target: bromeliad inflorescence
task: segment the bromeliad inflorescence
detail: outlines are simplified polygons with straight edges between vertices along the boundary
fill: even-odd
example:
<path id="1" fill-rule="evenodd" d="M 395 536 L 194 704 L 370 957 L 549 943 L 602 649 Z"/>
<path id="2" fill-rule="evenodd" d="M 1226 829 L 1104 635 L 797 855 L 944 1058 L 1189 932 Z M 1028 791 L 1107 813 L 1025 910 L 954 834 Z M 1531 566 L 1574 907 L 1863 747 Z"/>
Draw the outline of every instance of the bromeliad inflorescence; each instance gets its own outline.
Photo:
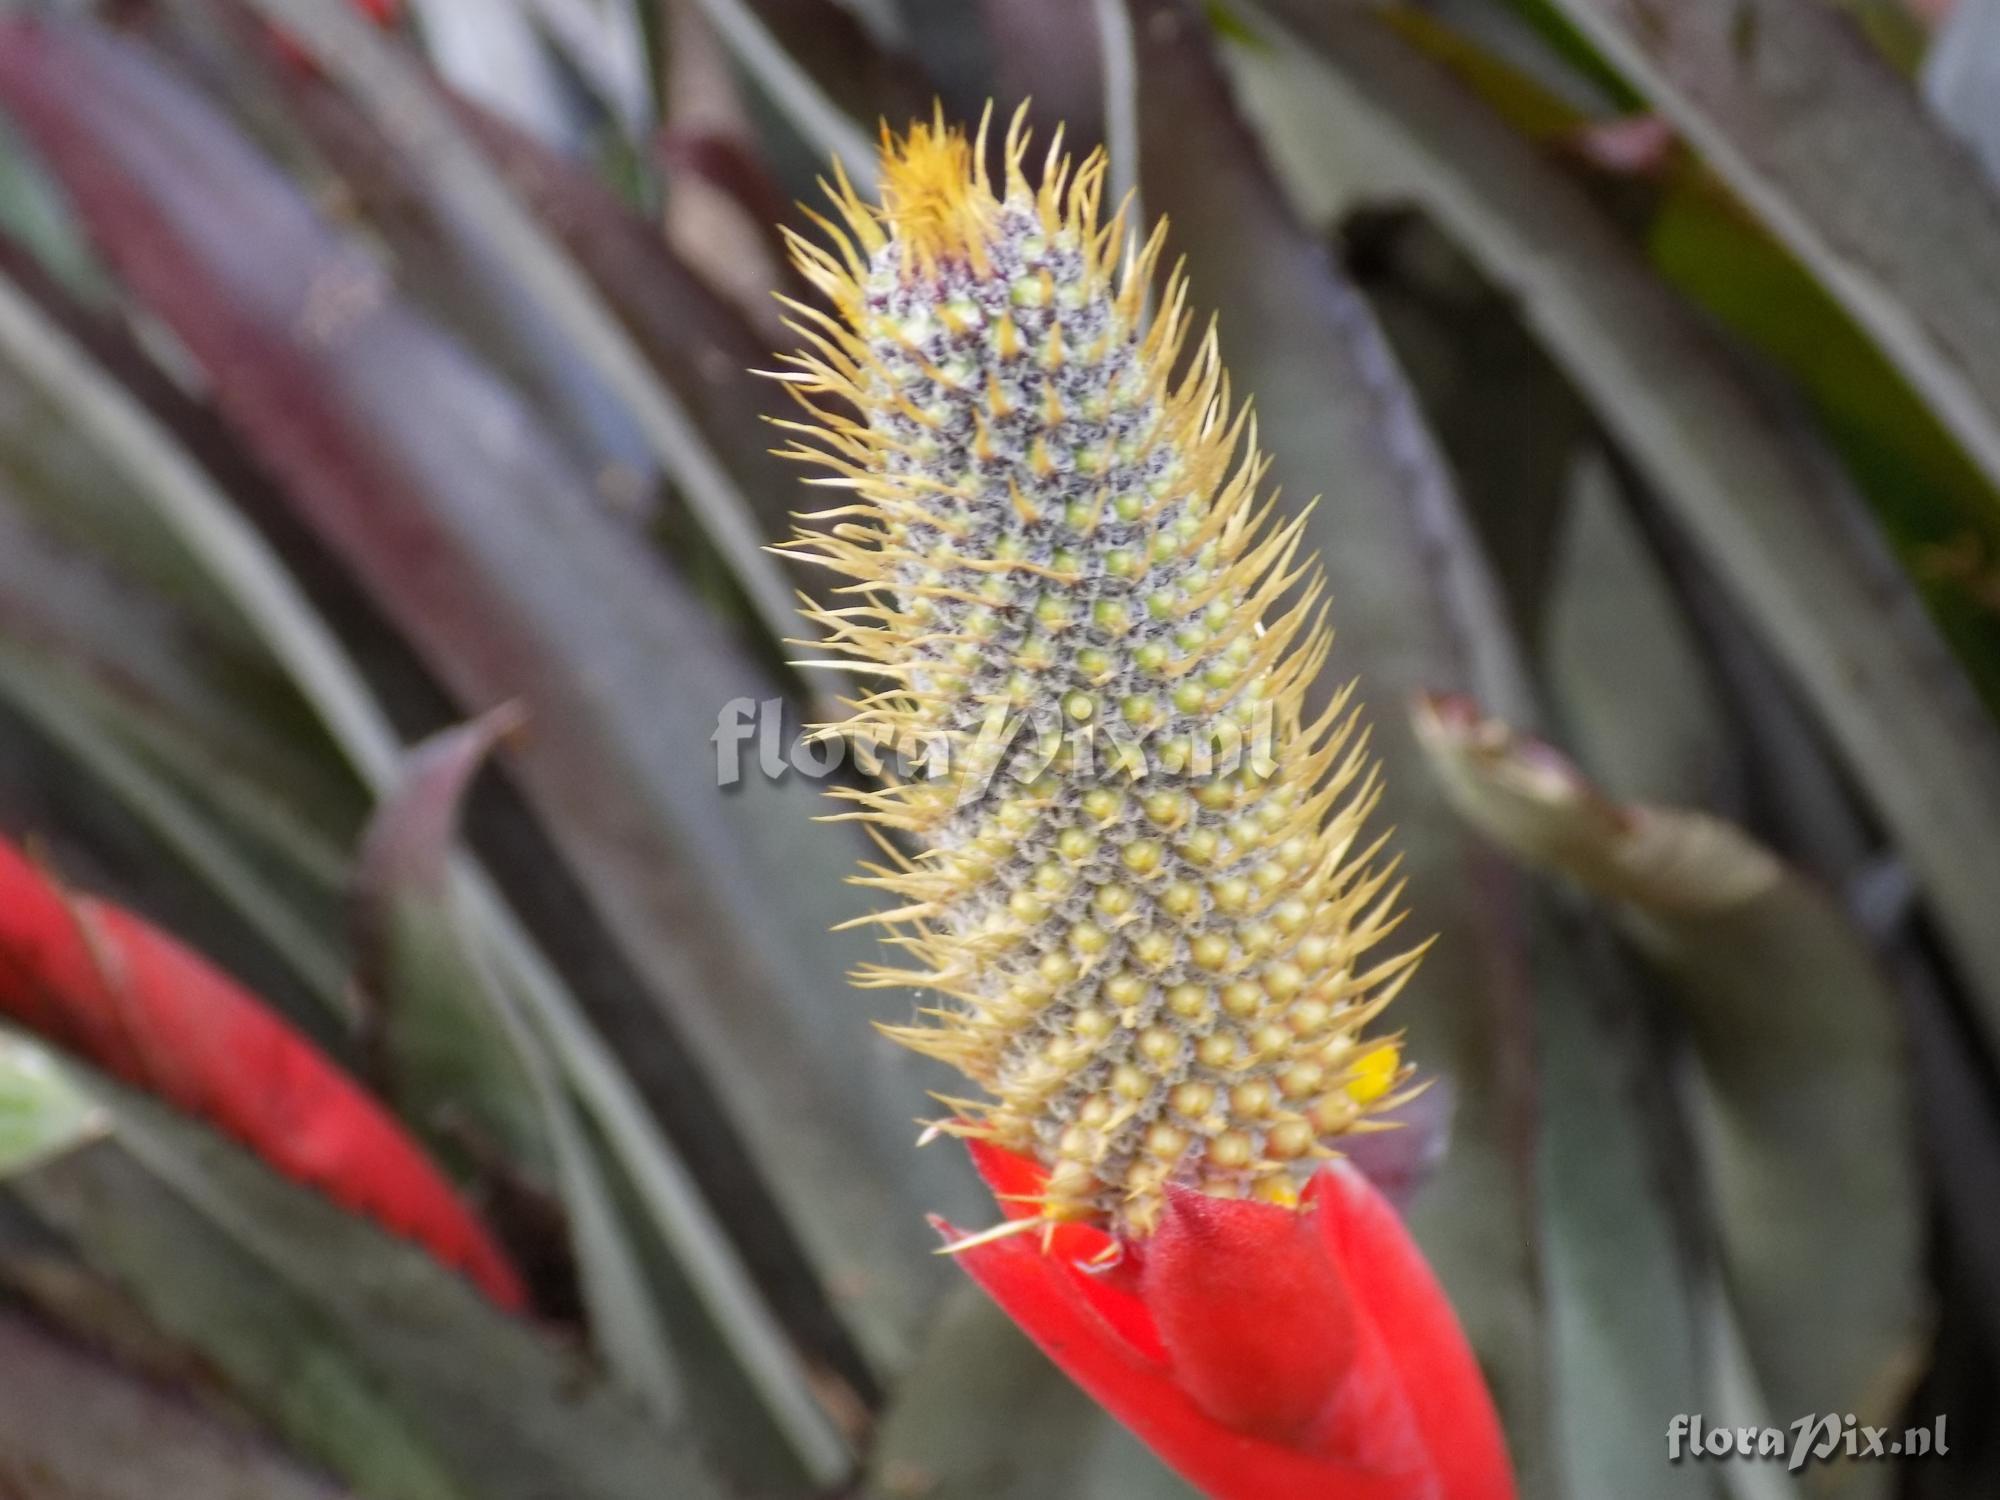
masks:
<path id="1" fill-rule="evenodd" d="M 986 174 L 985 144 L 933 122 L 885 144 L 881 207 L 868 207 L 841 177 L 829 249 L 794 236 L 795 261 L 839 316 L 794 304 L 805 351 L 786 377 L 814 411 L 796 455 L 830 467 L 851 501 L 820 514 L 795 547 L 850 578 L 844 605 L 810 611 L 833 647 L 887 685 L 857 702 L 846 732 L 930 751 L 925 773 L 855 796 L 861 817 L 922 846 L 864 877 L 899 900 L 879 917 L 914 964 L 863 972 L 861 984 L 929 986 L 947 999 L 895 1038 L 960 1068 L 988 1092 L 941 1126 L 1039 1159 L 1049 1170 L 1038 1201 L 1044 1221 L 1088 1221 L 1140 1238 L 1157 1222 L 1166 1184 L 1293 1204 L 1305 1172 L 1392 1096 L 1404 1073 L 1394 1041 L 1364 1041 L 1360 1033 L 1410 974 L 1417 952 L 1370 958 L 1396 921 L 1391 873 L 1356 843 L 1377 791 L 1347 692 L 1308 719 L 1303 701 L 1330 648 L 1316 566 L 1298 561 L 1303 515 L 1276 526 L 1248 409 L 1233 407 L 1212 326 L 1184 360 L 1190 317 L 1178 271 L 1149 311 L 1162 232 L 1139 244 L 1124 210 L 1100 225 L 1104 156 L 1073 165 L 1054 144 L 1034 187 L 1023 170 L 1028 141 L 1017 115 L 997 186 Z"/>

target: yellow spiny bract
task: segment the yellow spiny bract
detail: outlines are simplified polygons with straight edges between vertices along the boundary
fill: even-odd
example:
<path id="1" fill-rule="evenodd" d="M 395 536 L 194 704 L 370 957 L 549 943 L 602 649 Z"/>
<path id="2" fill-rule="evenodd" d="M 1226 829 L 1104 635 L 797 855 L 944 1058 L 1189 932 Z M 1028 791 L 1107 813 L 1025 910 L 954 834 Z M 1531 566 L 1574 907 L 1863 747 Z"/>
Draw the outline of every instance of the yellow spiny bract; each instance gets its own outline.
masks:
<path id="1" fill-rule="evenodd" d="M 1232 407 L 1212 328 L 1183 362 L 1190 319 L 1178 270 L 1148 308 L 1165 226 L 1138 244 L 1123 209 L 1100 225 L 1104 157 L 1072 164 L 1055 142 L 1032 186 L 1017 115 L 997 187 L 986 175 L 986 124 L 973 142 L 937 121 L 884 141 L 881 207 L 871 207 L 839 176 L 823 244 L 792 236 L 795 263 L 834 311 L 790 303 L 803 348 L 783 376 L 808 412 L 790 455 L 824 467 L 846 502 L 811 518 L 793 548 L 845 577 L 832 605 L 807 609 L 845 667 L 880 679 L 841 730 L 911 764 L 876 790 L 845 792 L 887 853 L 860 878 L 891 898 L 877 917 L 908 962 L 859 972 L 860 985 L 931 989 L 942 1000 L 890 1036 L 960 1069 L 985 1091 L 936 1127 L 1035 1156 L 1050 1168 L 1039 1221 L 1090 1221 L 1141 1236 L 1156 1222 L 1166 1182 L 1293 1204 L 1300 1177 L 1344 1135 L 1368 1128 L 1408 1080 L 1397 1042 L 1360 1034 L 1411 974 L 1418 953 L 1369 956 L 1398 923 L 1392 873 L 1357 843 L 1378 786 L 1347 692 L 1307 723 L 1302 698 L 1330 650 L 1317 565 L 1299 558 L 1303 516 L 1277 526 L 1248 412 Z"/>

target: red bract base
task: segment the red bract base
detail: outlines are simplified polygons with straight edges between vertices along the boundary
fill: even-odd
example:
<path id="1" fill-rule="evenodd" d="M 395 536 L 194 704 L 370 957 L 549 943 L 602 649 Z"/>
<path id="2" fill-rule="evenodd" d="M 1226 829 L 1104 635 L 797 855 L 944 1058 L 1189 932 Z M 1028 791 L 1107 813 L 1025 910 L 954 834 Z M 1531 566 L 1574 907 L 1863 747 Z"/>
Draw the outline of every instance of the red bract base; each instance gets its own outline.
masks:
<path id="1" fill-rule="evenodd" d="M 1160 1226 L 1146 1241 L 1123 1245 L 1101 1230 L 1072 1226 L 1024 1234 L 966 1247 L 957 1256 L 975 1279 L 1058 1365 L 1174 1468 L 1215 1500 L 1512 1500 L 1516 1493 L 1502 1434 L 1480 1372 L 1449 1303 L 1399 1218 L 1364 1177 L 1342 1163 L 1316 1174 L 1299 1210 L 1172 1189 Z M 1029 1215 L 1044 1172 L 1036 1162 L 975 1142 L 974 1161 L 1011 1216 Z M 962 1236 L 939 1220 L 948 1240 Z"/>
<path id="2" fill-rule="evenodd" d="M 235 1138 L 273 1168 L 432 1251 L 510 1311 L 526 1307 L 526 1290 L 504 1251 L 402 1123 L 260 1000 L 195 954 L 126 910 L 65 891 L 20 851 L 0 838 L 0 1015 Z"/>

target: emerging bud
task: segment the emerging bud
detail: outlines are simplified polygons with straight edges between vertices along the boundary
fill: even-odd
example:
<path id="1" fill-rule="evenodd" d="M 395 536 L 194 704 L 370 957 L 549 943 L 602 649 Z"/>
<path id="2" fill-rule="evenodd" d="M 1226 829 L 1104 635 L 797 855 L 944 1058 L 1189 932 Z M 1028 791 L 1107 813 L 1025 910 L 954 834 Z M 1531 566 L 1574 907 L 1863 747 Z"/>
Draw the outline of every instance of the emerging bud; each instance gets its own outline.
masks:
<path id="1" fill-rule="evenodd" d="M 1128 240 L 1126 209 L 1101 226 L 1102 155 L 1074 167 L 1055 142 L 1033 187 L 1017 115 L 997 189 L 986 173 L 986 126 L 973 143 L 938 121 L 885 143 L 880 209 L 838 180 L 829 249 L 794 237 L 795 261 L 838 314 L 793 305 L 807 344 L 784 377 L 812 415 L 792 455 L 826 466 L 848 498 L 794 545 L 852 581 L 841 606 L 810 611 L 846 665 L 884 680 L 845 727 L 874 743 L 935 748 L 917 778 L 850 795 L 861 819 L 919 846 L 864 877 L 898 899 L 880 917 L 913 965 L 864 970 L 859 984 L 930 987 L 947 1001 L 893 1037 L 970 1075 L 987 1093 L 939 1126 L 1040 1160 L 1039 1222 L 1095 1222 L 1133 1239 L 1160 1225 L 1169 1184 L 1293 1206 L 1304 1177 L 1408 1081 L 1397 1043 L 1360 1034 L 1412 972 L 1417 952 L 1370 958 L 1398 921 L 1393 872 L 1357 843 L 1378 788 L 1348 691 L 1308 722 L 1301 704 L 1330 649 L 1317 566 L 1298 559 L 1303 516 L 1275 527 L 1248 410 L 1233 408 L 1212 328 L 1183 362 L 1190 319 L 1178 272 L 1148 309 L 1164 234 Z"/>

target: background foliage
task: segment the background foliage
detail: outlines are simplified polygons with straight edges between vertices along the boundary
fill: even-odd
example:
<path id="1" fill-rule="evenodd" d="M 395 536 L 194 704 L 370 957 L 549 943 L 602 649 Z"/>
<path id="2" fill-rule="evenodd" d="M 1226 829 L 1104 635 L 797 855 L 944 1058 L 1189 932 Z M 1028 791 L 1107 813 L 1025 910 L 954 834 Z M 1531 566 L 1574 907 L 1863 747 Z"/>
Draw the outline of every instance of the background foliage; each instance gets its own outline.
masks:
<path id="1" fill-rule="evenodd" d="M 1186 1494 L 933 1255 L 923 1214 L 990 1215 L 954 1152 L 910 1146 L 933 1076 L 871 1033 L 909 1001 L 845 987 L 872 940 L 830 930 L 867 904 L 843 879 L 863 850 L 799 775 L 717 790 L 715 716 L 729 700 L 782 698 L 798 723 L 839 689 L 785 664 L 797 577 L 767 552 L 804 492 L 769 451 L 775 388 L 747 373 L 791 342 L 769 293 L 795 291 L 774 239 L 831 155 L 867 180 L 874 123 L 1024 99 L 1165 215 L 1293 503 L 1324 493 L 1310 529 L 1334 585 L 1336 679 L 1364 679 L 1417 918 L 1440 940 L 1399 1009 L 1414 1057 L 1447 1080 L 1450 1140 L 1410 1213 L 1470 1329 L 1532 1497 L 1991 1496 L 2000 1480 L 2000 190 L 2000 4 L 1856 0 L 1053 0 L 12 0 L 0 26 L 0 825 L 67 882 L 120 900 L 215 959 L 392 1109 L 482 1207 L 532 1284 L 533 1316 L 510 1318 L 331 1187 L 287 1182 L 192 1095 L 145 1084 L 2 984 L 0 1148 L 0 1495 L 208 1500 L 235 1493 L 429 1500 L 839 1494 L 1140 1500 Z M 1670 1417 L 1773 1423 L 1827 1410 L 1898 1428 L 1948 1414 L 1952 1459 L 1819 1473 L 1664 1462 Z M 141 1061 L 260 1077 L 274 1063 L 167 1035 Z"/>

